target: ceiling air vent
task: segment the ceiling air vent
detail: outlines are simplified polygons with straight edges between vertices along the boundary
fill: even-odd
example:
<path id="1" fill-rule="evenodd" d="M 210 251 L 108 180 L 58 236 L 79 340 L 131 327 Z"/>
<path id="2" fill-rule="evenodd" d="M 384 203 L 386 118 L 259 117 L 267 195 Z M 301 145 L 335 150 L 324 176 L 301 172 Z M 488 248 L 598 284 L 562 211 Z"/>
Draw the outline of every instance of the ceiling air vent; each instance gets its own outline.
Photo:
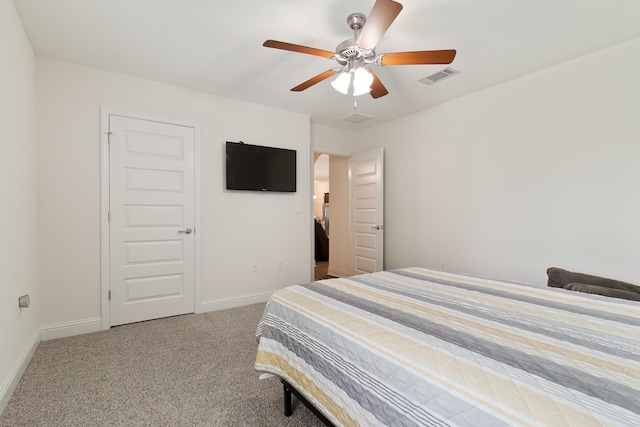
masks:
<path id="1" fill-rule="evenodd" d="M 373 118 L 373 116 L 370 116 L 365 114 L 357 113 L 353 113 L 353 114 L 343 117 L 342 120 L 343 120 L 354 123 L 360 123 L 364 122 Z"/>
<path id="2" fill-rule="evenodd" d="M 421 82 L 430 85 L 438 82 L 451 76 L 459 73 L 460 72 L 452 68 L 448 67 L 431 75 L 419 80 Z"/>

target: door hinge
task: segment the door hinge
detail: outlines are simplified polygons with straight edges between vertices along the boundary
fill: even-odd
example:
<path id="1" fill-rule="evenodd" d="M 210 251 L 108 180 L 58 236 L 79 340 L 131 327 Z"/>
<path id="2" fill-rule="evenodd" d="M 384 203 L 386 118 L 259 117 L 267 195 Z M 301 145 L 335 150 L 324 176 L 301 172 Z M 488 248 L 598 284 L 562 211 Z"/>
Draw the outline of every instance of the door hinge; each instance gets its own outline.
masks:
<path id="1" fill-rule="evenodd" d="M 107 142 L 109 143 L 111 142 L 110 138 L 111 140 L 111 136 L 113 133 L 109 131 L 110 132 L 106 132 L 107 138 Z"/>
<path id="2" fill-rule="evenodd" d="M 109 223 L 110 223 L 111 217 L 110 211 L 108 211 L 108 216 L 107 214 L 108 218 L 107 218 Z"/>
<path id="3" fill-rule="evenodd" d="M 111 290 L 109 290 L 108 293 L 108 299 L 110 302 L 111 298 Z"/>

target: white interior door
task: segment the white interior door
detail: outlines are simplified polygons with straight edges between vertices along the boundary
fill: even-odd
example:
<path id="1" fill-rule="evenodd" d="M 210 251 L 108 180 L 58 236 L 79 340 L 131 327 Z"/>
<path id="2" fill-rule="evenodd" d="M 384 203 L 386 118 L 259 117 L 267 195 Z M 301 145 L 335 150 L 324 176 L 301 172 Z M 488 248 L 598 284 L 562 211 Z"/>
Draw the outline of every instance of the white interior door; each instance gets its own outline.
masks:
<path id="1" fill-rule="evenodd" d="M 195 264 L 195 241 L 194 237 L 195 211 L 195 133 L 194 128 L 125 117 L 110 114 L 109 121 L 110 188 L 109 192 L 110 316 L 111 326 L 163 317 L 194 312 Z"/>
<path id="2" fill-rule="evenodd" d="M 384 228 L 383 223 L 384 218 L 383 157 L 383 147 L 351 156 L 349 163 L 351 210 L 351 246 L 353 274 L 369 273 L 379 271 L 383 269 Z"/>

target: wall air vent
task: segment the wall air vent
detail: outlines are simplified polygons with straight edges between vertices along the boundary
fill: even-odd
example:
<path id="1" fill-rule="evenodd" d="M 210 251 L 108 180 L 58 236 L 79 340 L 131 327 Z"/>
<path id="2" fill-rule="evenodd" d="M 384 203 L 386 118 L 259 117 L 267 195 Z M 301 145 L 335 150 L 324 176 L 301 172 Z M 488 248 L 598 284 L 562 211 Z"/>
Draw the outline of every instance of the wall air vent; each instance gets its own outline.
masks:
<path id="1" fill-rule="evenodd" d="M 360 123 L 364 122 L 373 118 L 373 116 L 370 116 L 365 114 L 357 113 L 353 113 L 353 114 L 343 117 L 342 120 L 354 123 Z"/>
<path id="2" fill-rule="evenodd" d="M 430 85 L 438 82 L 451 76 L 459 73 L 460 72 L 452 68 L 448 67 L 431 75 L 419 80 L 421 82 Z"/>

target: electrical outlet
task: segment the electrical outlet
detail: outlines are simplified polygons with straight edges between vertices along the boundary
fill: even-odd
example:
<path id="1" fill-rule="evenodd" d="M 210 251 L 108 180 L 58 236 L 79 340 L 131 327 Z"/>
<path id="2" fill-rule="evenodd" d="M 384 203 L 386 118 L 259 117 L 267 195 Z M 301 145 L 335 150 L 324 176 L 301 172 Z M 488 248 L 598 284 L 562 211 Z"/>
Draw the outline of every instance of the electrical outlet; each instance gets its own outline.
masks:
<path id="1" fill-rule="evenodd" d="M 282 259 L 278 259 L 277 262 L 277 270 L 283 270 L 284 268 L 284 264 Z"/>

